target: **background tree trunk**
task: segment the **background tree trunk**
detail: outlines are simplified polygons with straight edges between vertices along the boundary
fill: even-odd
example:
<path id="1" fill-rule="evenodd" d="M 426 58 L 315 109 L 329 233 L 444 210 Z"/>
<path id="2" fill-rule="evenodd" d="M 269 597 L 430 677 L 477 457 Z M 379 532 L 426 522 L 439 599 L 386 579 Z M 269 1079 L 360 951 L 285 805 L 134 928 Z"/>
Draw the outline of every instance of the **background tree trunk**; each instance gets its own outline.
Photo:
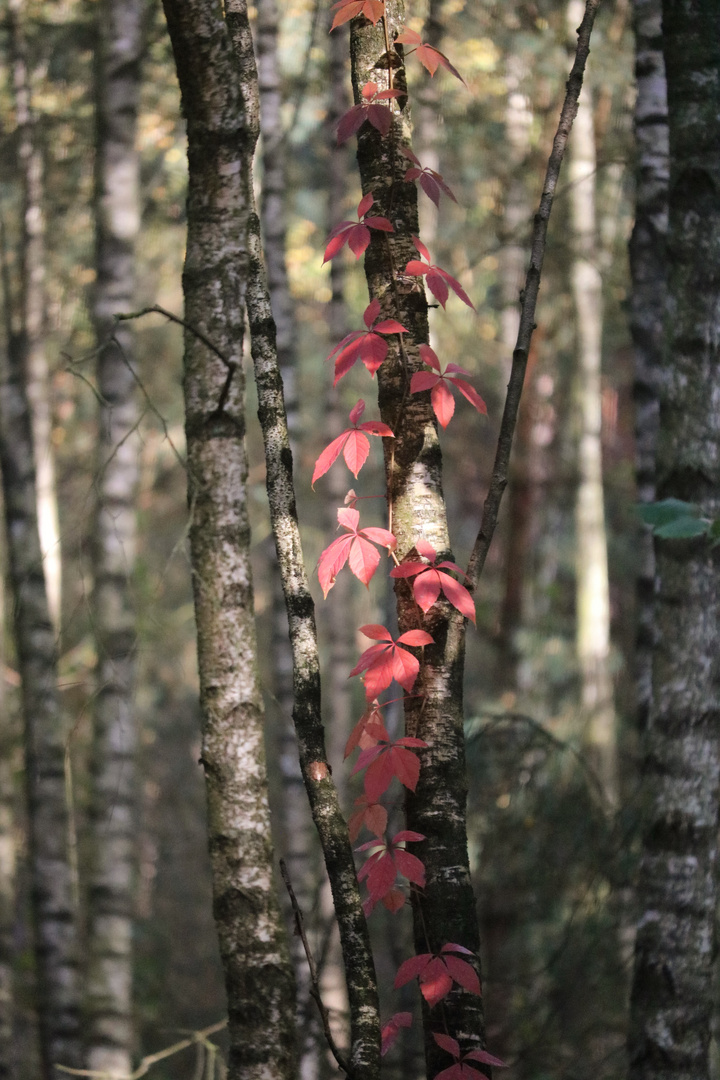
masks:
<path id="1" fill-rule="evenodd" d="M 93 316 L 98 350 L 97 383 L 100 399 L 96 481 L 97 501 L 93 541 L 93 623 L 97 652 L 93 726 L 91 814 L 91 863 L 88 886 L 88 964 L 85 1035 L 87 1068 L 125 1076 L 132 1072 L 133 1035 L 132 1002 L 132 948 L 137 838 L 135 765 L 137 734 L 134 702 L 136 634 L 131 582 L 136 552 L 136 501 L 140 446 L 132 323 L 113 324 L 113 315 L 133 309 L 135 245 L 140 223 L 138 157 L 135 146 L 145 3 L 141 0 L 102 0 L 97 10 L 95 211 L 97 276 L 93 299 Z"/>
<path id="2" fill-rule="evenodd" d="M 658 382 L 662 361 L 667 268 L 665 247 L 667 230 L 669 165 L 668 156 L 667 96 L 662 45 L 662 0 L 634 0 L 637 96 L 635 106 L 635 136 L 637 147 L 635 223 L 630 244 L 630 265 L 632 280 L 630 327 L 633 339 L 635 362 L 634 386 L 637 496 L 640 503 L 654 502 L 657 438 L 659 417 Z M 650 529 L 644 529 L 638 537 L 636 672 L 637 713 L 640 731 L 646 728 L 652 693 L 652 653 L 654 641 L 654 616 L 655 562 Z"/>
<path id="3" fill-rule="evenodd" d="M 15 958 L 14 937 L 15 911 L 15 881 L 16 853 L 13 760 L 15 756 L 16 743 L 11 707 L 8 698 L 5 670 L 6 660 L 4 641 L 5 627 L 5 545 L 1 544 L 0 551 L 2 582 L 0 589 L 0 629 L 2 636 L 0 643 L 0 715 L 2 719 L 0 730 L 0 1080 L 10 1080 L 15 1074 L 14 1049 L 13 1044 L 14 984 L 13 971 Z"/>
<path id="4" fill-rule="evenodd" d="M 634 1080 L 709 1077 L 709 1045 L 715 981 L 718 823 L 720 788 L 720 597 L 718 550 L 704 539 L 657 542 L 656 652 L 654 657 L 653 694 L 642 766 L 648 801 L 638 891 L 640 909 L 631 1004 L 630 1075 Z M 663 5 L 663 48 L 667 80 L 670 163 L 668 247 L 668 291 L 662 364 L 659 374 L 660 416 L 657 467 L 657 496 L 695 502 L 708 519 L 720 516 L 720 221 L 720 81 L 720 9 L 717 4 L 691 4 L 683 0 L 667 0 Z"/>
<path id="5" fill-rule="evenodd" d="M 54 455 L 51 436 L 53 423 L 50 380 L 45 345 L 45 323 L 46 319 L 45 276 L 46 268 L 43 152 L 31 101 L 31 80 L 21 16 L 22 0 L 9 0 L 8 15 L 18 138 L 18 157 L 23 193 L 23 222 L 21 252 L 21 280 L 20 297 L 26 386 L 30 408 L 35 459 L 37 516 L 49 608 L 56 633 L 60 627 L 62 570 Z"/>
<path id="6" fill-rule="evenodd" d="M 248 266 L 246 239 L 250 209 L 252 140 L 243 106 L 241 75 L 219 2 L 164 0 L 188 130 L 188 240 L 184 275 L 185 313 L 188 323 L 214 344 L 212 350 L 188 328 L 185 334 L 185 393 L 191 545 L 203 718 L 202 759 L 206 777 L 215 912 L 228 992 L 231 1078 L 295 1078 L 294 976 L 275 892 L 266 778 L 262 698 L 257 673 L 247 494 L 244 375 L 242 366 L 243 304 Z"/>
<path id="7" fill-rule="evenodd" d="M 65 749 L 66 731 L 58 694 L 55 637 L 48 606 L 38 529 L 31 418 L 24 382 L 25 358 L 24 337 L 14 333 L 7 314 L 7 355 L 2 357 L 0 373 L 0 450 L 11 592 L 14 610 L 14 633 L 22 687 L 31 897 L 35 942 L 37 1001 L 43 1080 L 54 1080 L 56 1063 L 76 1067 L 80 1065 L 80 995 L 72 869 L 68 856 L 68 817 L 65 795 Z M 10 298 L 8 277 L 3 282 L 6 313 Z"/>
<path id="8" fill-rule="evenodd" d="M 605 523 L 601 434 L 602 286 L 597 239 L 596 194 L 597 159 L 590 87 L 581 95 L 568 151 L 569 188 L 574 255 L 571 271 L 571 284 L 576 316 L 577 367 L 576 384 L 579 447 L 576 510 L 576 635 L 585 743 L 592 766 L 597 772 L 608 807 L 616 807 L 618 795 L 616 729 L 612 677 L 610 667 L 610 610 L 606 528 Z M 582 0 L 571 0 L 567 10 L 568 32 L 573 35 L 585 10 Z"/>

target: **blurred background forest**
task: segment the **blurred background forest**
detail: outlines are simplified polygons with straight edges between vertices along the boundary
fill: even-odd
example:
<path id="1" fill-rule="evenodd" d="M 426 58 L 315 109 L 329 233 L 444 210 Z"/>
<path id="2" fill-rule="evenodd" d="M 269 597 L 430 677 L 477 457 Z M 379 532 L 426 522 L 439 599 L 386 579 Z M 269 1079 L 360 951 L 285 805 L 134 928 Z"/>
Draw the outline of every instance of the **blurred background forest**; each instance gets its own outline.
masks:
<path id="1" fill-rule="evenodd" d="M 512 1080 L 610 1078 L 623 1074 L 627 992 L 632 946 L 629 888 L 636 852 L 637 795 L 634 668 L 638 534 L 627 246 L 633 218 L 633 44 L 627 0 L 614 0 L 601 9 L 583 94 L 586 123 L 578 125 L 551 221 L 537 323 L 509 488 L 477 602 L 477 632 L 470 630 L 466 690 L 472 864 L 481 908 L 489 1047 L 510 1064 Z M 489 409 L 485 420 L 459 402 L 455 421 L 441 437 L 455 559 L 463 565 L 474 538 L 492 463 L 534 213 L 569 65 L 568 5 L 552 1 L 420 0 L 409 6 L 409 26 L 421 32 L 429 19 L 437 41 L 466 79 L 467 88 L 441 70 L 432 81 L 414 64 L 416 149 L 424 165 L 437 161 L 458 202 L 424 203 L 423 238 L 474 299 L 477 315 L 458 305 L 432 315 L 443 358 L 468 368 Z M 137 1060 L 224 1016 L 224 991 L 212 918 L 199 747 L 196 658 L 187 533 L 180 329 L 154 313 L 136 322 L 136 370 L 141 390 L 138 552 L 132 582 L 138 673 L 134 700 L 140 743 L 134 994 Z M 79 883 L 84 879 L 95 649 L 90 594 L 97 427 L 93 327 L 87 300 L 95 277 L 93 225 L 93 70 L 96 6 L 91 0 L 29 0 L 15 9 L 24 36 L 34 132 L 41 155 L 45 255 L 42 348 L 47 365 L 62 581 L 57 637 L 67 751 L 66 777 Z M 328 313 L 333 293 L 346 331 L 358 326 L 366 301 L 364 281 L 347 256 L 332 277 L 321 256 L 331 224 L 353 214 L 360 194 L 351 150 L 332 151 L 339 93 L 350 97 L 349 78 L 328 35 L 328 5 L 312 0 L 278 0 L 282 140 L 277 146 L 286 172 L 287 263 L 293 311 L 294 379 L 290 394 L 301 524 L 310 562 L 317 560 L 351 479 L 339 466 L 311 492 L 312 465 L 368 383 L 353 371 L 334 392 L 326 356 L 339 337 Z M 277 852 L 286 854 L 331 986 L 336 953 L 288 729 L 286 658 L 278 641 L 277 586 L 264 483 L 264 465 L 250 379 L 249 431 L 255 588 Z M 162 9 L 153 1 L 147 6 L 138 135 L 141 166 L 141 228 L 137 245 L 135 308 L 157 305 L 181 315 L 187 166 L 177 83 Z M 5 634 L 2 797 L 4 962 L 12 966 L 13 1060 L 17 1078 L 36 1076 L 32 951 L 30 942 L 17 662 L 10 633 Z M 325 695 L 332 756 L 340 778 L 343 745 L 363 704 L 345 682 L 346 657 L 357 653 L 352 626 L 390 619 L 356 580 L 338 584 L 324 605 L 315 579 L 324 654 L 331 673 Z M 0 206 L 6 286 L 5 321 L 18 293 L 23 239 L 23 203 L 17 91 L 7 22 L 0 38 Z M 584 299 L 574 269 L 581 243 L 601 292 L 600 307 L 578 320 Z M 191 1049 L 153 1068 L 156 1077 L 199 1077 L 204 1054 Z M 378 966 L 402 954 L 399 924 L 377 916 Z M 601 738 L 588 742 L 588 702 L 593 678 L 608 688 Z M 590 409 L 601 412 L 600 476 L 580 453 Z M 388 1076 L 416 1077 L 419 1048 L 402 1039 L 388 1061 Z M 585 373 L 588 326 L 601 320 L 601 378 Z M 586 536 L 577 501 L 604 493 L 605 518 Z M 607 584 L 609 643 L 603 644 L 604 594 L 588 595 L 588 569 Z M 307 1054 L 304 1075 L 335 1075 L 321 1052 Z M 589 663 L 582 611 L 600 635 L 599 650 Z M 578 198 L 592 215 L 590 237 L 577 237 Z M 300 998 L 310 1042 L 317 1037 L 312 1002 Z M 256 180 L 261 200 L 269 133 L 260 149 Z M 342 795 L 349 812 L 358 788 L 346 778 Z M 328 212 L 339 174 L 344 206 Z"/>

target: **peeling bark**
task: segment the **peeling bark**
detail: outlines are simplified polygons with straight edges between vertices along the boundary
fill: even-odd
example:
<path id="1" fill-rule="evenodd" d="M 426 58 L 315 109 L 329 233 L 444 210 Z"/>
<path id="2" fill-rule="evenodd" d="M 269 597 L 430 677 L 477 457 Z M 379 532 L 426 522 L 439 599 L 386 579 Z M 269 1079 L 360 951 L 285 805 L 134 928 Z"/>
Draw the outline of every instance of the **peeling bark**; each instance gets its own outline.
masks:
<path id="1" fill-rule="evenodd" d="M 188 244 L 183 278 L 186 322 L 204 332 L 225 358 L 225 363 L 190 331 L 186 329 L 184 384 L 191 526 L 190 531 L 203 720 L 202 757 L 207 787 L 209 840 L 213 874 L 214 908 L 228 995 L 230 1045 L 229 1077 L 247 1080 L 288 1080 L 295 1077 L 294 978 L 275 892 L 266 777 L 262 698 L 258 678 L 250 554 L 245 437 L 245 387 L 242 363 L 243 301 L 248 271 L 247 237 L 254 141 L 242 101 L 242 78 L 219 1 L 164 0 L 188 130 Z"/>
<path id="2" fill-rule="evenodd" d="M 636 943 L 629 1044 L 631 1080 L 697 1080 L 710 1076 L 709 1045 L 715 980 L 717 885 L 717 845 L 720 790 L 720 589 L 720 555 L 703 539 L 655 542 L 657 647 L 653 659 L 653 693 L 644 751 L 643 772 L 648 804 L 638 887 L 640 911 Z M 663 48 L 667 79 L 670 163 L 668 246 L 668 288 L 663 355 L 658 380 L 660 411 L 657 462 L 657 495 L 696 502 L 705 517 L 720 517 L 720 121 L 720 9 L 717 5 L 668 0 L 663 4 Z"/>
<path id="3" fill-rule="evenodd" d="M 134 1031 L 132 1012 L 132 948 L 134 893 L 136 870 L 136 785 L 135 762 L 137 738 L 134 702 L 136 632 L 131 586 L 136 544 L 136 498 L 140 449 L 136 382 L 133 374 L 135 334 L 129 321 L 114 326 L 113 314 L 133 310 L 135 243 L 140 224 L 138 155 L 135 148 L 144 0 L 101 0 L 97 15 L 95 208 L 97 277 L 92 301 L 94 325 L 98 347 L 97 384 L 100 398 L 96 477 L 97 501 L 93 542 L 93 626 L 97 644 L 96 693 L 94 698 L 91 788 L 91 864 L 88 887 L 88 956 L 85 1038 L 87 1068 L 125 1077 L 131 1072 Z"/>

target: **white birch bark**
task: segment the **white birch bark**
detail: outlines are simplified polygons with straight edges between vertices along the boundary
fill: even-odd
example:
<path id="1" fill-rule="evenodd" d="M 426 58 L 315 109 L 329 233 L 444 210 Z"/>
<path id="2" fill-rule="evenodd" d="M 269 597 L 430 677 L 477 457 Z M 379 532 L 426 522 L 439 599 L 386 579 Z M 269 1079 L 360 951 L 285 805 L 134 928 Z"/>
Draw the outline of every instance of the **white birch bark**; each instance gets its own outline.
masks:
<path id="1" fill-rule="evenodd" d="M 134 335 L 130 322 L 113 329 L 113 315 L 133 308 L 135 243 L 139 228 L 138 156 L 135 146 L 144 6 L 141 0 L 101 0 L 97 10 L 95 214 L 97 278 L 93 298 L 93 317 L 98 348 L 97 383 L 100 399 L 95 487 L 97 494 L 93 543 L 93 625 L 97 647 L 96 692 L 94 697 L 91 790 L 91 862 L 88 885 L 88 958 L 85 1037 L 87 1067 L 111 1075 L 128 1075 L 132 1070 L 133 1032 L 132 1005 L 132 948 L 136 850 L 136 728 L 134 698 L 136 636 L 131 586 L 136 544 L 136 492 L 139 468 L 138 404 L 136 398 Z"/>

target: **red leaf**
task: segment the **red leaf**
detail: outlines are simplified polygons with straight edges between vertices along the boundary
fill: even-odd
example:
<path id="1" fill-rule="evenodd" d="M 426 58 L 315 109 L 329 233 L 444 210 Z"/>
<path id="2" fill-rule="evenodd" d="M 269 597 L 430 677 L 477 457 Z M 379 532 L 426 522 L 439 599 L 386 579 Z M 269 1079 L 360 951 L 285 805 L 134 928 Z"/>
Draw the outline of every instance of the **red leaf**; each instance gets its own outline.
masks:
<path id="1" fill-rule="evenodd" d="M 440 362 L 434 350 L 429 345 L 421 344 L 418 351 L 422 361 L 439 373 L 442 371 Z"/>
<path id="2" fill-rule="evenodd" d="M 477 995 L 481 995 L 481 988 L 477 974 L 471 965 L 458 957 L 447 953 L 444 957 L 444 963 L 454 982 L 458 983 L 462 988 L 471 993 Z"/>
<path id="3" fill-rule="evenodd" d="M 343 448 L 343 456 L 348 467 L 356 479 L 369 454 L 369 441 L 367 437 L 363 432 L 356 430 L 352 430 L 347 434 L 347 439 Z"/>
<path id="4" fill-rule="evenodd" d="M 475 1060 L 495 1067 L 504 1068 L 508 1067 L 505 1062 L 484 1050 L 479 1049 L 470 1051 L 464 1056 L 464 1060 Z"/>
<path id="5" fill-rule="evenodd" d="M 387 106 L 372 104 L 366 108 L 368 122 L 385 137 L 389 133 L 392 123 L 392 112 Z"/>
<path id="6" fill-rule="evenodd" d="M 403 786 L 414 792 L 416 788 L 420 771 L 420 764 L 419 760 L 412 750 L 400 747 L 393 747 L 388 750 L 387 757 L 391 763 L 391 770 Z"/>
<path id="7" fill-rule="evenodd" d="M 448 381 L 452 382 L 472 405 L 482 414 L 487 414 L 487 408 L 485 403 L 472 386 L 468 384 L 465 380 L 456 378 L 450 377 Z M 447 365 L 449 370 L 452 365 Z"/>
<path id="8" fill-rule="evenodd" d="M 416 955 L 403 962 L 396 975 L 394 982 L 394 988 L 397 989 L 408 983 L 414 978 L 419 977 L 433 957 L 430 953 Z"/>
<path id="9" fill-rule="evenodd" d="M 383 626 L 378 624 L 367 624 L 359 628 L 361 633 L 372 640 L 385 641 L 392 642 L 392 634 Z"/>
<path id="10" fill-rule="evenodd" d="M 381 739 L 389 741 L 389 736 L 384 726 L 382 714 L 376 702 L 369 705 L 353 729 L 346 745 L 344 753 L 344 758 L 348 757 L 356 747 L 366 749 L 376 744 Z"/>
<path id="11" fill-rule="evenodd" d="M 455 1039 L 448 1035 L 440 1033 L 433 1033 L 433 1037 L 437 1044 L 438 1045 L 456 1059 L 460 1059 L 460 1050 L 459 1043 Z"/>
<path id="12" fill-rule="evenodd" d="M 430 263 L 430 256 L 429 251 L 419 238 L 413 235 L 413 243 L 416 249 L 427 263 Z"/>
<path id="13" fill-rule="evenodd" d="M 402 649 L 396 647 L 393 651 L 392 666 L 392 677 L 409 693 L 412 689 L 416 681 L 419 671 L 419 660 L 409 653 Z"/>
<path id="14" fill-rule="evenodd" d="M 370 228 L 387 232 L 394 232 L 394 228 L 387 218 L 380 216 L 369 216 L 365 218 L 365 224 Z"/>
<path id="15" fill-rule="evenodd" d="M 398 871 L 411 882 L 420 888 L 424 888 L 426 879 L 425 876 L 425 868 L 423 863 L 419 858 L 408 852 L 403 850 L 397 850 L 394 854 L 395 861 Z"/>
<path id="16" fill-rule="evenodd" d="M 364 218 L 374 202 L 374 197 L 372 192 L 368 192 L 365 196 L 363 196 L 358 205 L 357 213 L 359 218 Z"/>
<path id="17" fill-rule="evenodd" d="M 409 830 L 402 830 L 393 836 L 391 842 L 393 845 L 410 841 L 421 841 L 426 839 L 426 835 Z M 429 745 L 421 740 L 417 741 L 424 746 Z"/>
<path id="18" fill-rule="evenodd" d="M 444 309 L 445 308 L 449 293 L 448 286 L 444 277 L 434 267 L 430 267 L 427 272 L 427 284 L 430 291 Z"/>
<path id="19" fill-rule="evenodd" d="M 434 643 L 434 640 L 430 634 L 421 630 L 412 630 L 404 633 L 398 638 L 398 642 L 414 646 L 421 646 Z"/>
<path id="20" fill-rule="evenodd" d="M 413 592 L 415 599 L 423 612 L 427 613 L 430 609 L 437 601 L 440 591 L 440 587 L 439 574 L 427 566 L 424 572 L 420 573 L 413 584 Z"/>
<path id="21" fill-rule="evenodd" d="M 382 1042 L 381 1053 L 383 1057 L 390 1049 L 396 1040 L 401 1028 L 409 1028 L 412 1024 L 412 1014 L 408 1012 L 400 1012 L 393 1015 L 382 1028 L 381 1033 Z"/>
<path id="22" fill-rule="evenodd" d="M 350 423 L 356 427 L 365 409 L 365 403 L 363 399 L 359 399 L 355 406 L 352 409 L 349 414 Z"/>
<path id="23" fill-rule="evenodd" d="M 396 913 L 405 905 L 406 899 L 405 895 L 402 889 L 398 887 L 393 887 L 382 899 L 383 905 L 392 913 Z"/>
<path id="24" fill-rule="evenodd" d="M 360 14 L 364 16 L 375 25 L 384 13 L 384 0 L 339 0 L 331 8 L 337 11 L 330 31 Z"/>
<path id="25" fill-rule="evenodd" d="M 320 455 L 316 461 L 311 483 L 313 487 L 317 479 L 326 473 L 335 461 L 341 452 L 348 436 L 348 432 L 344 432 L 341 436 L 332 441 Z"/>
<path id="26" fill-rule="evenodd" d="M 447 574 L 438 574 L 442 590 L 445 596 L 451 604 L 467 618 L 476 623 L 476 618 L 475 606 L 470 593 L 465 587 Z"/>
<path id="27" fill-rule="evenodd" d="M 353 542 L 350 552 L 349 565 L 352 572 L 364 585 L 368 585 L 380 562 L 381 557 L 376 547 L 359 535 Z"/>
<path id="28" fill-rule="evenodd" d="M 454 413 L 455 407 L 455 402 L 452 394 L 444 381 L 441 377 L 431 391 L 431 401 L 433 409 L 438 421 L 444 429 L 447 427 Z"/>
<path id="29" fill-rule="evenodd" d="M 366 326 L 369 330 L 381 312 L 381 306 L 378 299 L 374 298 L 368 305 L 365 310 L 363 317 Z"/>
<path id="30" fill-rule="evenodd" d="M 406 28 L 403 32 L 396 37 L 396 41 L 403 44 L 416 45 L 422 43 L 422 38 L 416 31 Z"/>
<path id="31" fill-rule="evenodd" d="M 370 233 L 369 229 L 365 224 L 361 223 L 353 227 L 348 233 L 348 245 L 358 260 L 370 244 Z"/>
<path id="32" fill-rule="evenodd" d="M 373 327 L 373 332 L 376 333 L 388 334 L 405 333 L 410 332 L 396 320 L 392 319 L 387 319 L 379 323 Z"/>
<path id="33" fill-rule="evenodd" d="M 352 536 L 346 535 L 336 539 L 322 553 L 318 562 L 318 578 L 325 598 L 335 582 L 337 574 L 342 568 L 347 560 L 353 540 Z"/>
<path id="34" fill-rule="evenodd" d="M 364 122 L 366 118 L 366 107 L 363 105 L 354 105 L 342 116 L 338 124 L 337 133 L 337 144 L 341 145 L 357 132 Z"/>
<path id="35" fill-rule="evenodd" d="M 452 979 L 447 970 L 443 961 L 436 957 L 429 962 L 419 979 L 421 993 L 431 1008 L 445 997 L 450 991 L 452 987 Z"/>
<path id="36" fill-rule="evenodd" d="M 427 273 L 430 268 L 427 264 L 419 260 L 409 260 L 405 269 L 405 274 L 412 276 L 421 276 Z"/>

